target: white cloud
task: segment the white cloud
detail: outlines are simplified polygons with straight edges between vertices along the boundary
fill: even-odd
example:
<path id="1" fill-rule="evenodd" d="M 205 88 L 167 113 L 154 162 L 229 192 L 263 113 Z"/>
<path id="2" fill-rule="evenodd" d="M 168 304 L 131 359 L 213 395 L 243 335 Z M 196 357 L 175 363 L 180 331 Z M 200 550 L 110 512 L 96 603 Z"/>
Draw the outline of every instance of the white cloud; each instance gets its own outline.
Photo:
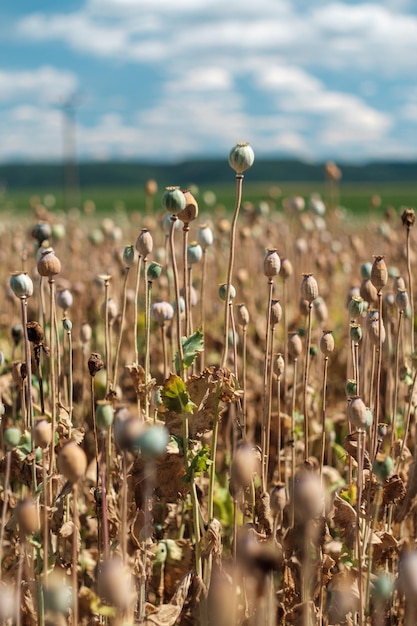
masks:
<path id="1" fill-rule="evenodd" d="M 77 89 L 78 80 L 75 74 L 67 70 L 63 70 L 48 66 L 44 66 L 30 70 L 0 70 L 0 102 L 15 102 L 19 100 L 27 100 L 45 103 L 59 102 L 66 98 Z"/>

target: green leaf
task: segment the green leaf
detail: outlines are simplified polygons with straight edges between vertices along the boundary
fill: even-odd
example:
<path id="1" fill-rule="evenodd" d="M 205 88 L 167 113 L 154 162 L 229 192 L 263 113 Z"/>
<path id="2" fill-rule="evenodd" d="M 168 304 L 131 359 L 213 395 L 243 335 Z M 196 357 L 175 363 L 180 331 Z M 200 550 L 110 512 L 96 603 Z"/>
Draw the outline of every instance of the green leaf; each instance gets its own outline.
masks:
<path id="1" fill-rule="evenodd" d="M 199 328 L 193 334 L 188 337 L 182 337 L 183 359 L 182 368 L 186 369 L 192 365 L 194 361 L 197 356 L 204 348 L 204 341 L 203 334 Z M 180 371 L 180 360 L 178 352 L 175 357 L 175 365 L 176 371 Z"/>
<path id="2" fill-rule="evenodd" d="M 208 445 L 204 445 L 193 458 L 189 466 L 186 474 L 183 478 L 183 482 L 190 483 L 193 479 L 193 477 L 203 472 L 208 470 L 213 461 L 210 458 L 210 449 Z"/>
<path id="3" fill-rule="evenodd" d="M 178 376 L 172 373 L 165 383 L 161 393 L 162 401 L 165 407 L 170 411 L 178 413 L 186 412 L 187 413 L 191 413 L 196 406 L 191 400 L 184 381 Z"/>

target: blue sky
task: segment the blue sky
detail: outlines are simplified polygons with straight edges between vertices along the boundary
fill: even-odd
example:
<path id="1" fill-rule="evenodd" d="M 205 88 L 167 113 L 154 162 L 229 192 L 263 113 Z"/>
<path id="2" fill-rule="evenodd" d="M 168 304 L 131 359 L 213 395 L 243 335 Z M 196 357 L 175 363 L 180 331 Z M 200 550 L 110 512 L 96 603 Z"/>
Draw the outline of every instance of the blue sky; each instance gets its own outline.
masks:
<path id="1" fill-rule="evenodd" d="M 83 0 L 6 0 L 0 27 L 0 162 L 29 160 L 54 161 L 62 160 L 62 104 L 72 98 L 76 104 L 77 148 L 79 159 L 133 159 L 170 162 L 195 157 L 223 157 L 237 141 L 250 141 L 257 156 L 286 156 L 315 161 L 327 159 L 361 162 L 372 159 L 408 160 L 417 158 L 417 5 L 416 0 L 384 0 L 373 2 L 314 0 Z"/>

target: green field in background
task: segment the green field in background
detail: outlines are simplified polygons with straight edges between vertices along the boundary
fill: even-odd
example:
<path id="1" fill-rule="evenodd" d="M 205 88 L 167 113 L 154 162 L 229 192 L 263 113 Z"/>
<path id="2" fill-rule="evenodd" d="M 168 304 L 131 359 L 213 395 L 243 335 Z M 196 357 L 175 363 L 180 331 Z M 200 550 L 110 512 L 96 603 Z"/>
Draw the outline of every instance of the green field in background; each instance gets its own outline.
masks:
<path id="1" fill-rule="evenodd" d="M 389 205 L 397 209 L 403 206 L 415 207 L 417 203 L 417 184 L 389 183 L 342 183 L 339 188 L 339 204 L 353 213 L 364 216 L 369 209 L 372 196 L 378 195 L 381 200 L 381 211 Z M 124 209 L 128 212 L 145 212 L 145 198 L 143 189 L 129 186 L 123 187 L 103 187 L 82 188 L 78 196 L 72 195 L 70 205 L 82 208 L 87 201 L 93 201 L 96 207 L 96 213 L 111 215 L 117 209 Z M 255 203 L 273 198 L 277 208 L 281 208 L 283 198 L 295 195 L 303 196 L 307 200 L 311 193 L 320 193 L 324 199 L 327 195 L 324 184 L 310 183 L 288 183 L 278 184 L 254 183 L 244 180 L 243 201 Z M 56 199 L 52 210 L 57 211 L 64 209 L 67 204 L 63 189 L 36 189 L 38 190 L 6 191 L 0 192 L 0 210 L 3 216 L 30 212 L 31 199 L 36 196 L 43 203 L 49 194 Z M 226 212 L 230 212 L 234 205 L 235 191 L 234 182 L 229 185 L 215 185 L 208 187 L 199 187 L 197 196 L 202 214 L 220 205 Z M 162 186 L 154 198 L 155 211 L 161 209 L 161 197 L 164 190 Z M 215 205 L 206 205 L 204 201 L 205 195 L 209 191 L 215 195 Z"/>

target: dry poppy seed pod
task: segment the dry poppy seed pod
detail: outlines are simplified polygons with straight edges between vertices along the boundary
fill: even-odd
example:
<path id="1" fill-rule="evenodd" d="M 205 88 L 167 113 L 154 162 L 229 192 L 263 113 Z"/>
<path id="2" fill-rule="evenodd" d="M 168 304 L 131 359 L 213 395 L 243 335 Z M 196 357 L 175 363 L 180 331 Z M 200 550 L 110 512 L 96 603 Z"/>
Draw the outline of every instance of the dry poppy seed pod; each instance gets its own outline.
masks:
<path id="1" fill-rule="evenodd" d="M 406 287 L 404 279 L 402 276 L 396 276 L 394 280 L 394 291 L 396 291 L 399 289 L 405 289 Z"/>
<path id="2" fill-rule="evenodd" d="M 324 356 L 328 357 L 334 350 L 335 345 L 333 336 L 332 331 L 324 330 L 320 342 L 320 350 Z"/>
<path id="3" fill-rule="evenodd" d="M 302 342 L 300 336 L 296 333 L 290 333 L 288 337 L 287 348 L 288 346 L 288 353 L 291 359 L 298 359 L 302 351 Z"/>
<path id="4" fill-rule="evenodd" d="M 282 318 L 282 308 L 280 302 L 277 300 L 272 300 L 271 304 L 270 313 L 270 322 L 272 326 L 279 324 Z"/>
<path id="5" fill-rule="evenodd" d="M 170 303 L 165 301 L 156 302 L 151 305 L 150 312 L 151 319 L 155 320 L 162 327 L 167 321 L 171 321 L 174 316 L 174 308 Z"/>
<path id="6" fill-rule="evenodd" d="M 280 274 L 283 278 L 285 281 L 293 275 L 293 267 L 291 261 L 287 258 L 285 258 L 281 260 L 281 267 Z"/>
<path id="7" fill-rule="evenodd" d="M 69 289 L 62 289 L 58 291 L 57 292 L 56 297 L 56 301 L 58 306 L 65 311 L 69 309 L 72 306 L 73 302 L 73 297 Z"/>
<path id="8" fill-rule="evenodd" d="M 150 179 L 145 182 L 144 191 L 145 189 L 145 194 L 149 196 L 152 196 L 156 194 L 158 190 L 158 186 L 156 181 L 154 179 Z"/>
<path id="9" fill-rule="evenodd" d="M 101 308 L 101 314 L 103 318 L 105 317 L 106 313 L 106 307 L 107 309 L 107 313 L 109 322 L 112 323 L 116 319 L 118 314 L 118 310 L 116 302 L 112 298 L 108 298 L 107 301 L 102 303 Z"/>
<path id="10" fill-rule="evenodd" d="M 87 468 L 87 457 L 84 451 L 76 442 L 71 440 L 64 444 L 64 445 L 59 452 L 57 459 L 57 466 L 60 473 L 72 484 L 76 483 L 79 479 L 83 477 Z"/>
<path id="11" fill-rule="evenodd" d="M 409 601 L 415 601 L 415 597 L 417 593 L 417 551 L 408 551 L 401 556 L 398 568 L 398 579 L 397 583 L 400 593 L 403 593 Z"/>
<path id="12" fill-rule="evenodd" d="M 358 396 L 354 396 L 349 400 L 347 408 L 347 416 L 349 421 L 354 427 L 358 429 L 363 429 L 367 427 L 368 421 L 367 409 L 365 404 L 362 399 Z"/>
<path id="13" fill-rule="evenodd" d="M 371 281 L 377 290 L 379 293 L 383 287 L 385 287 L 388 281 L 388 270 L 384 260 L 384 256 L 374 256 L 374 260 L 371 271 Z"/>
<path id="14" fill-rule="evenodd" d="M 229 163 L 231 167 L 237 174 L 241 174 L 248 169 L 253 165 L 255 156 L 253 150 L 249 144 L 244 142 L 238 142 L 232 149 L 229 154 Z"/>
<path id="15" fill-rule="evenodd" d="M 377 302 L 378 299 L 377 290 L 373 283 L 372 283 L 371 279 L 368 278 L 363 280 L 360 286 L 360 296 L 370 305 Z"/>
<path id="16" fill-rule="evenodd" d="M 266 277 L 271 279 L 279 274 L 281 267 L 281 262 L 280 258 L 276 249 L 268 249 L 264 257 L 263 266 L 263 270 Z"/>
<path id="17" fill-rule="evenodd" d="M 88 361 L 88 366 L 89 372 L 91 377 L 93 377 L 104 367 L 104 363 L 100 354 L 96 353 L 92 353 L 89 358 Z"/>
<path id="18" fill-rule="evenodd" d="M 10 277 L 9 283 L 12 290 L 16 297 L 23 298 L 27 298 L 33 296 L 33 283 L 31 279 L 27 273 L 19 272 L 14 272 Z"/>
<path id="19" fill-rule="evenodd" d="M 114 557 L 105 561 L 101 565 L 98 576 L 98 584 L 100 595 L 108 603 L 120 611 L 126 611 L 135 604 L 136 595 L 131 570 L 126 566 L 118 558 Z"/>
<path id="20" fill-rule="evenodd" d="M 153 248 L 153 239 L 149 229 L 143 228 L 139 234 L 136 240 L 136 250 L 138 251 L 139 255 L 145 258 L 152 252 Z"/>
<path id="21" fill-rule="evenodd" d="M 407 310 L 409 306 L 409 299 L 407 291 L 404 289 L 397 289 L 397 291 L 395 297 L 395 304 L 399 311 L 403 311 L 403 312 Z"/>
<path id="22" fill-rule="evenodd" d="M 80 340 L 82 344 L 86 344 L 87 343 L 91 340 L 92 336 L 92 328 L 90 324 L 86 322 L 83 322 L 80 327 Z"/>
<path id="23" fill-rule="evenodd" d="M 309 302 L 301 297 L 299 301 L 299 309 L 300 315 L 304 316 L 302 317 L 307 317 L 309 313 L 310 308 Z"/>
<path id="24" fill-rule="evenodd" d="M 248 444 L 244 443 L 237 448 L 232 460 L 231 467 L 231 481 L 239 488 L 244 488 L 250 485 L 259 467 L 259 457 L 256 448 Z"/>
<path id="25" fill-rule="evenodd" d="M 244 304 L 239 304 L 236 308 L 236 315 L 237 323 L 244 328 L 246 328 L 249 323 L 250 319 L 249 312 L 247 308 Z"/>
<path id="26" fill-rule="evenodd" d="M 377 347 L 380 342 L 384 343 L 386 336 L 385 326 L 381 322 L 381 327 L 379 323 L 378 317 L 374 316 L 367 324 L 367 329 L 371 345 Z"/>
<path id="27" fill-rule="evenodd" d="M 177 213 L 177 218 L 187 225 L 192 221 L 196 219 L 198 215 L 198 205 L 197 201 L 193 195 L 189 190 L 183 190 L 183 194 L 185 198 L 186 203 L 184 209 Z"/>
<path id="28" fill-rule="evenodd" d="M 273 371 L 279 380 L 280 378 L 284 372 L 285 368 L 285 364 L 283 356 L 281 353 L 278 353 L 274 355 L 273 364 Z"/>
<path id="29" fill-rule="evenodd" d="M 198 229 L 197 238 L 203 250 L 205 250 L 213 244 L 214 238 L 213 233 L 210 227 L 206 224 L 201 224 Z"/>
<path id="30" fill-rule="evenodd" d="M 415 213 L 414 209 L 410 208 L 405 208 L 402 213 L 401 216 L 402 221 L 403 225 L 404 226 L 408 229 L 409 229 L 414 225 L 415 221 Z"/>
<path id="31" fill-rule="evenodd" d="M 171 186 L 173 187 L 167 187 L 165 192 L 162 198 L 162 205 L 164 209 L 168 212 L 172 214 L 177 214 L 185 208 L 186 204 L 186 200 L 184 194 L 179 187 Z"/>
<path id="32" fill-rule="evenodd" d="M 44 333 L 42 328 L 38 322 L 34 321 L 27 322 L 27 333 L 29 342 L 33 343 L 35 346 L 39 346 L 43 345 L 44 339 Z"/>
<path id="33" fill-rule="evenodd" d="M 53 248 L 48 248 L 42 252 L 37 264 L 37 268 L 40 276 L 51 278 L 56 275 L 60 273 L 61 269 L 61 264 L 58 258 L 55 254 Z"/>
<path id="34" fill-rule="evenodd" d="M 328 319 L 328 309 L 324 299 L 319 296 L 313 301 L 314 312 L 317 320 L 320 324 L 324 324 Z"/>
<path id="35" fill-rule="evenodd" d="M 273 488 L 270 495 L 270 509 L 275 518 L 278 515 L 282 515 L 287 501 L 286 496 L 285 483 L 277 483 Z"/>
<path id="36" fill-rule="evenodd" d="M 39 528 L 39 522 L 36 504 L 32 498 L 26 498 L 18 502 L 15 509 L 15 515 L 21 534 L 27 536 L 37 532 Z"/>
<path id="37" fill-rule="evenodd" d="M 44 449 L 50 445 L 52 438 L 52 424 L 48 420 L 44 419 L 40 419 L 35 423 L 34 428 L 34 442 L 36 447 L 40 447 Z"/>
<path id="38" fill-rule="evenodd" d="M 325 495 L 320 478 L 316 473 L 309 471 L 301 471 L 296 474 L 294 485 L 294 512 L 298 523 L 305 523 L 323 514 L 325 502 Z"/>
<path id="39" fill-rule="evenodd" d="M 191 242 L 187 247 L 187 262 L 189 266 L 197 263 L 201 260 L 203 253 L 202 248 L 198 242 Z"/>
<path id="40" fill-rule="evenodd" d="M 301 285 L 301 292 L 302 298 L 306 300 L 311 304 L 318 296 L 318 285 L 316 280 L 311 273 L 305 273 L 302 280 Z"/>

